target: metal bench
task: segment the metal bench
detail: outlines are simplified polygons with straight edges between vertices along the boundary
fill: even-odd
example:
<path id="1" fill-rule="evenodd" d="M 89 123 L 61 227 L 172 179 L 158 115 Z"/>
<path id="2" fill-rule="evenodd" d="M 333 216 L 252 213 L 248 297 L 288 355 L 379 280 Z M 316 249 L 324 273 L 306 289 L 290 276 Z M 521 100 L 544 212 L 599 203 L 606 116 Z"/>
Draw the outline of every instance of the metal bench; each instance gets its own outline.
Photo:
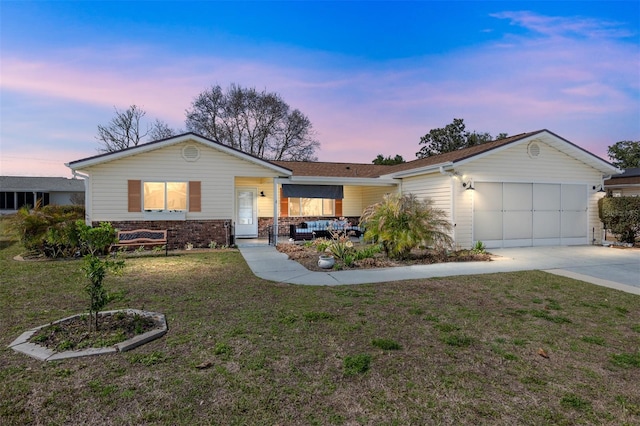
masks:
<path id="1" fill-rule="evenodd" d="M 112 244 L 111 249 L 119 247 L 129 247 L 133 246 L 137 247 L 150 246 L 165 246 L 165 255 L 168 255 L 168 245 L 167 230 L 159 230 L 137 229 L 139 230 L 123 231 L 118 231 L 117 237 L 118 239 L 118 243 Z"/>

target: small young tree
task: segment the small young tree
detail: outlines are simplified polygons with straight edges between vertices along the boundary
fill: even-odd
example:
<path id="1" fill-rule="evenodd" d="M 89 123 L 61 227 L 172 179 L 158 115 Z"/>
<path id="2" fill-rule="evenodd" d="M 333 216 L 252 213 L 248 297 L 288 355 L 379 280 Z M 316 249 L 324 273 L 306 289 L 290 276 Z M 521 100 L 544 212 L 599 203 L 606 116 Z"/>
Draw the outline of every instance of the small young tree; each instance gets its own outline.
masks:
<path id="1" fill-rule="evenodd" d="M 108 272 L 119 273 L 125 265 L 123 260 L 116 261 L 108 259 L 101 259 L 91 254 L 84 256 L 84 264 L 82 268 L 89 281 L 85 286 L 85 290 L 89 296 L 90 300 L 89 309 L 89 314 L 91 319 L 95 326 L 95 330 L 99 329 L 98 315 L 100 310 L 106 306 L 110 300 L 108 293 L 103 286 L 103 282 Z M 91 324 L 89 328 L 91 331 Z"/>
<path id="2" fill-rule="evenodd" d="M 448 233 L 451 229 L 450 223 L 446 220 L 444 212 L 433 207 L 433 203 L 431 199 L 421 200 L 413 194 L 398 195 L 394 194 L 387 194 L 382 201 L 366 208 L 359 223 L 366 228 L 365 238 L 381 243 L 388 257 L 395 259 L 406 259 L 412 250 L 422 244 L 427 245 L 436 245 L 442 247 L 451 246 L 452 240 Z"/>

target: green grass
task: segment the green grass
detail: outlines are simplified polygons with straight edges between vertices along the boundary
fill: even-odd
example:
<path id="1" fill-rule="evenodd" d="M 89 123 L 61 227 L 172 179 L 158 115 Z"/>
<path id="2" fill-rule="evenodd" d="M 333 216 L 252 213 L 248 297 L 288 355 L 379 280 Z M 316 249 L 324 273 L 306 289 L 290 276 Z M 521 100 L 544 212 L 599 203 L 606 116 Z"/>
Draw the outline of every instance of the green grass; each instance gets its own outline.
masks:
<path id="1" fill-rule="evenodd" d="M 525 424 L 640 424 L 640 352 L 640 297 L 537 271 L 407 281 L 355 286 L 309 287 L 264 281 L 253 276 L 238 251 L 200 252 L 183 255 L 128 258 L 122 276 L 107 276 L 106 288 L 127 296 L 114 300 L 106 309 L 131 308 L 164 312 L 170 331 L 163 337 L 127 353 L 43 363 L 8 349 L 7 345 L 25 330 L 87 310 L 80 261 L 18 262 L 11 259 L 23 250 L 8 237 L 3 238 L 0 251 L 0 425 L 43 424 L 197 424 Z M 538 356 L 538 348 L 544 348 L 549 358 Z"/>

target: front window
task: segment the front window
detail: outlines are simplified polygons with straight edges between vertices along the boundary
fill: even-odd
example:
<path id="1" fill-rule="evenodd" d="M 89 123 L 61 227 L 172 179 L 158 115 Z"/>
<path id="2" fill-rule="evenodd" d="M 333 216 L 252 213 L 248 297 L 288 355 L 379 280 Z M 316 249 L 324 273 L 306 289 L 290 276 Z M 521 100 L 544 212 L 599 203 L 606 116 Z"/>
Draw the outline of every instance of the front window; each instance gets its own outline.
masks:
<path id="1" fill-rule="evenodd" d="M 187 210 L 187 182 L 144 182 L 144 210 L 149 211 L 168 211 L 182 211 Z"/>
<path id="2" fill-rule="evenodd" d="M 299 198 L 289 198 L 288 207 L 289 205 L 289 216 L 335 216 L 335 200 L 331 199 L 307 198 Z"/>

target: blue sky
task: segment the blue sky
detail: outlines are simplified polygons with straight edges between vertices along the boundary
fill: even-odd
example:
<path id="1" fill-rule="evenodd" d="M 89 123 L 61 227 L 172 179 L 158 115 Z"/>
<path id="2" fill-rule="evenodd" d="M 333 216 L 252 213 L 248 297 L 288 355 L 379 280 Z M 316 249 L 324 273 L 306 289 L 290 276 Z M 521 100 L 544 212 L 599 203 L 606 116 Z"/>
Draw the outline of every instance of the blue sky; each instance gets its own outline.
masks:
<path id="1" fill-rule="evenodd" d="M 200 92 L 217 83 L 224 88 L 232 83 L 279 93 L 292 108 L 298 108 L 310 118 L 322 147 L 317 154 L 321 161 L 369 162 L 379 154 L 415 159 L 421 135 L 463 117 L 468 130 L 512 135 L 545 128 L 606 159 L 606 147 L 620 140 L 640 140 L 640 1 L 552 1 L 276 2 L 249 2 L 1 1 L 0 6 L 0 175 L 71 176 L 64 163 L 96 154 L 99 145 L 95 137 L 98 124 L 107 124 L 116 108 L 125 109 L 133 103 L 146 110 L 149 121 L 158 117 L 177 129 L 184 128 L 185 111 Z"/>

